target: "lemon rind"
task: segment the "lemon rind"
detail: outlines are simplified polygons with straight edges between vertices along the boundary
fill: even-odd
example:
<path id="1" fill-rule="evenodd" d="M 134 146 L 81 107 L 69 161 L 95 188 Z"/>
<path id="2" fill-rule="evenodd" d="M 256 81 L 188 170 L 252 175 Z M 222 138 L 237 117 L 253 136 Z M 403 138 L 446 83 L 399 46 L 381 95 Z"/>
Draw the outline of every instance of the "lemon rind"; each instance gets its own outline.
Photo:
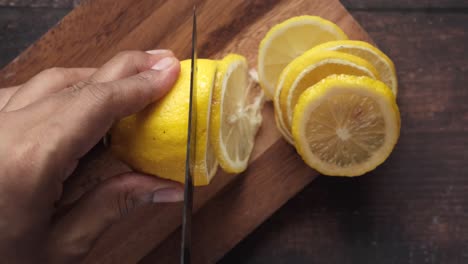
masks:
<path id="1" fill-rule="evenodd" d="M 350 65 L 368 74 L 371 78 L 379 78 L 377 70 L 368 62 L 363 59 L 353 55 L 332 51 L 319 51 L 313 48 L 291 62 L 283 71 L 280 76 L 278 84 L 275 90 L 274 104 L 275 108 L 275 117 L 280 131 L 288 142 L 295 142 L 290 128 L 291 126 L 294 106 L 289 106 L 293 92 L 298 83 L 302 78 L 304 76 L 314 69 L 322 65 L 331 61 L 340 62 L 338 63 Z M 288 87 L 286 103 L 282 103 L 282 94 L 285 88 L 286 84 Z M 291 84 L 284 83 L 289 79 L 295 79 Z M 305 64 L 309 65 L 305 68 L 302 68 Z"/>
<path id="2" fill-rule="evenodd" d="M 319 25 L 324 28 L 329 32 L 335 34 L 336 32 L 337 39 L 348 39 L 348 37 L 341 28 L 334 23 L 328 20 L 322 18 L 318 16 L 310 16 L 307 15 L 303 16 L 299 16 L 288 19 L 272 27 L 267 33 L 260 43 L 259 48 L 257 66 L 258 64 L 258 71 L 259 81 L 260 85 L 264 91 L 267 98 L 273 100 L 276 83 L 271 84 L 266 80 L 265 75 L 266 75 L 263 70 L 263 62 L 266 55 L 266 51 L 270 45 L 273 39 L 280 35 L 291 27 L 299 25 L 303 25 L 306 23 L 310 23 L 310 25 Z"/>
<path id="3" fill-rule="evenodd" d="M 401 124 L 399 110 L 393 94 L 383 82 L 367 77 L 360 77 L 345 75 L 332 75 L 306 90 L 300 97 L 299 101 L 294 110 L 293 128 L 292 130 L 297 150 L 307 165 L 313 168 L 322 174 L 332 176 L 349 176 L 347 177 L 359 176 L 373 170 L 387 159 L 397 142 L 399 136 Z M 382 111 L 387 128 L 386 131 L 385 143 L 377 152 L 372 155 L 371 159 L 366 162 L 343 168 L 331 165 L 322 161 L 312 153 L 308 148 L 308 144 L 305 140 L 305 129 L 306 119 L 314 108 L 327 97 L 339 92 L 340 89 L 353 90 L 357 92 L 376 99 Z"/>
<path id="4" fill-rule="evenodd" d="M 227 150 L 225 145 L 222 141 L 221 131 L 223 102 L 227 87 L 227 82 L 231 74 L 238 67 L 244 67 L 246 71 L 246 78 L 249 78 L 248 71 L 247 60 L 243 56 L 236 54 L 229 54 L 220 61 L 219 60 L 215 88 L 213 94 L 213 111 L 218 114 L 212 115 L 211 126 L 211 132 L 212 138 L 211 142 L 214 149 L 219 163 L 223 170 L 229 173 L 239 173 L 245 170 L 248 165 L 250 154 L 246 156 L 243 160 L 235 161 L 228 158 Z M 248 153 L 252 153 L 253 146 L 252 146 Z"/>
<path id="5" fill-rule="evenodd" d="M 339 40 L 335 41 L 331 41 L 318 45 L 313 49 L 322 50 L 331 50 L 341 52 L 343 51 L 339 50 L 345 48 L 350 49 L 352 48 L 357 49 L 364 50 L 372 54 L 388 67 L 390 70 L 391 75 L 390 80 L 391 83 L 387 83 L 383 81 L 381 75 L 381 80 L 391 89 L 395 97 L 397 97 L 398 91 L 398 79 L 395 66 L 392 60 L 383 52 L 377 47 L 369 43 L 363 41 L 355 40 Z"/>

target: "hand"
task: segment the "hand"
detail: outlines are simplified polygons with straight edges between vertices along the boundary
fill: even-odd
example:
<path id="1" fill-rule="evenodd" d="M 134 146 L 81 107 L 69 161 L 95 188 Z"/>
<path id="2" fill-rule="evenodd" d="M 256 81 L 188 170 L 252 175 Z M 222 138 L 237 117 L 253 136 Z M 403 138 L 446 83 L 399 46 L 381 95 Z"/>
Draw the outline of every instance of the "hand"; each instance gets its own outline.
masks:
<path id="1" fill-rule="evenodd" d="M 162 97 L 174 85 L 180 70 L 179 62 L 170 51 L 159 50 L 146 52 L 133 51 L 120 53 L 99 69 L 87 68 L 55 68 L 43 71 L 24 84 L 17 87 L 0 89 L 0 249 L 1 263 L 75 263 L 82 260 L 107 228 L 138 206 L 154 202 L 172 202 L 183 200 L 183 189 L 180 184 L 148 176 L 130 172 L 110 178 L 82 197 L 66 215 L 52 221 L 56 209 L 53 205 L 61 199 L 63 183 L 76 167 L 79 161 L 105 134 L 115 121 L 143 109 L 148 104 Z"/>

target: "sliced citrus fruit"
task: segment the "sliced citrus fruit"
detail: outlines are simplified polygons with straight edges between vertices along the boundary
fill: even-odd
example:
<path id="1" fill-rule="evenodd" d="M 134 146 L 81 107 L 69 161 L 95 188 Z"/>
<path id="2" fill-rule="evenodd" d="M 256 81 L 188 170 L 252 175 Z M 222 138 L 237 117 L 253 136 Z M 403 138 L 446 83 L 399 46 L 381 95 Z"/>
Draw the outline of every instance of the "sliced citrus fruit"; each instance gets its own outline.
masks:
<path id="1" fill-rule="evenodd" d="M 295 58 L 317 45 L 330 41 L 347 39 L 346 34 L 334 23 L 316 16 L 299 16 L 287 20 L 271 28 L 261 42 L 258 55 L 258 74 L 260 84 L 268 98 L 272 99 L 278 78 L 282 70 Z"/>
<path id="2" fill-rule="evenodd" d="M 246 59 L 242 56 L 234 54 L 229 54 L 218 63 L 218 69 L 215 88 L 214 87 L 211 115 L 211 141 L 220 165 L 226 172 L 233 173 L 239 173 L 246 169 L 254 144 L 255 136 L 262 121 L 261 109 L 263 105 L 263 92 L 259 89 L 254 89 L 255 87 L 249 79 L 248 67 Z"/>
<path id="3" fill-rule="evenodd" d="M 275 93 L 274 103 L 277 116 L 278 124 L 286 134 L 285 138 L 292 142 L 291 123 L 293 115 L 293 111 L 299 97 L 303 91 L 317 83 L 324 78 L 330 75 L 337 74 L 344 74 L 360 76 L 368 76 L 374 78 L 379 78 L 377 70 L 367 61 L 356 56 L 340 52 L 318 50 L 312 49 L 292 61 L 282 72 Z"/>
<path id="4" fill-rule="evenodd" d="M 294 142 L 290 131 L 287 129 L 282 121 L 282 118 L 280 121 L 280 116 L 279 118 L 280 112 L 276 110 L 274 115 L 276 124 L 279 131 L 283 137 L 289 144 L 294 145 Z"/>
<path id="5" fill-rule="evenodd" d="M 338 176 L 358 176 L 372 170 L 385 161 L 392 151 L 398 139 L 400 130 L 400 117 L 398 107 L 394 96 L 388 87 L 382 82 L 366 77 L 360 77 L 344 75 L 335 75 L 327 78 L 312 87 L 308 88 L 300 97 L 295 109 L 292 130 L 297 150 L 308 165 L 325 175 Z"/>
<path id="6" fill-rule="evenodd" d="M 191 60 L 181 61 L 181 69 L 179 78 L 174 87 L 160 100 L 138 113 L 120 120 L 111 130 L 111 149 L 116 156 L 135 170 L 184 183 L 185 160 L 189 106 L 189 92 Z M 208 184 L 216 172 L 218 165 L 215 154 L 209 141 L 209 132 L 212 92 L 215 80 L 217 61 L 198 59 L 197 86 L 197 113 L 196 146 L 194 178 L 194 185 L 204 185 Z"/>
<path id="7" fill-rule="evenodd" d="M 366 42 L 353 40 L 340 40 L 338 41 L 333 41 L 321 44 L 314 48 L 315 49 L 329 50 L 343 52 L 353 55 L 357 56 L 366 60 L 372 64 L 376 69 L 379 73 L 381 81 L 385 83 L 391 89 L 396 97 L 398 90 L 398 83 L 396 74 L 395 67 L 391 59 L 376 47 Z"/>

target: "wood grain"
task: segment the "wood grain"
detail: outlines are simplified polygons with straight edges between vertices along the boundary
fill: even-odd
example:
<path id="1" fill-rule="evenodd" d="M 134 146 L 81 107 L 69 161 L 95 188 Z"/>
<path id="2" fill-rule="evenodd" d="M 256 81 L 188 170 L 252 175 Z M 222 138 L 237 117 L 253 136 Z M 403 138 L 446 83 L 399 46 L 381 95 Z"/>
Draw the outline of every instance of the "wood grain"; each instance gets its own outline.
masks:
<path id="1" fill-rule="evenodd" d="M 283 140 L 279 140 L 260 157 L 254 161 L 246 172 L 239 176 L 227 187 L 225 191 L 221 192 L 206 204 L 195 216 L 193 226 L 193 237 L 196 238 L 193 245 L 193 263 L 214 263 L 220 260 L 224 254 L 271 215 L 277 208 L 282 206 L 287 200 L 301 190 L 316 177 L 316 173 L 306 166 L 295 152 L 294 148 Z M 143 259 L 140 263 L 178 263 L 180 251 L 180 227 L 158 248 Z M 268 186 L 262 190 L 258 188 L 264 186 Z"/>
<path id="2" fill-rule="evenodd" d="M 2 67 L 13 59 L 22 51 L 26 48 L 59 21 L 62 17 L 68 13 L 68 10 L 55 9 L 44 12 L 44 10 L 36 9 L 9 8 L 0 8 L 0 67 Z"/>
<path id="3" fill-rule="evenodd" d="M 0 72 L 3 78 L 0 82 L 2 86 L 20 83 L 43 69 L 54 66 L 99 66 L 120 50 L 131 49 L 151 49 L 157 47 L 171 48 L 180 58 L 187 57 L 190 45 L 190 17 L 193 1 L 123 1 L 97 0 L 82 3 L 59 24 Z M 232 218 L 230 232 L 220 232 L 228 221 L 220 222 L 209 232 L 203 232 L 206 221 L 212 217 L 212 212 L 220 212 L 219 202 L 209 205 L 195 218 L 201 229 L 196 229 L 199 250 L 212 240 L 202 234 L 219 234 L 222 241 L 214 252 L 206 252 L 199 255 L 199 262 L 217 260 L 290 198 L 312 180 L 316 173 L 304 166 L 292 149 L 281 151 L 287 146 L 281 139 L 274 123 L 272 106 L 268 105 L 264 110 L 264 122 L 261 129 L 251 161 L 253 166 L 239 178 L 223 173 L 218 174 L 212 184 L 206 187 L 198 188 L 195 193 L 195 212 L 224 191 L 228 196 L 220 196 L 221 208 L 239 213 L 237 218 Z M 368 39 L 367 35 L 337 1 L 294 1 L 257 1 L 197 0 L 200 33 L 199 42 L 202 57 L 219 58 L 229 52 L 237 52 L 246 55 L 251 65 L 255 65 L 256 53 L 260 40 L 271 26 L 291 16 L 305 14 L 319 15 L 338 23 L 351 38 Z M 86 259 L 86 263 L 134 263 L 165 240 L 180 224 L 181 214 L 180 205 L 160 205 L 141 209 L 109 229 L 97 243 Z M 73 177 L 65 185 L 64 208 L 68 207 L 82 195 L 104 179 L 128 168 L 111 157 L 103 147 L 97 147 L 85 158 Z M 282 160 L 291 162 L 282 165 L 283 170 L 268 170 L 268 163 L 276 160 L 278 166 Z M 179 246 L 167 243 L 173 254 L 167 256 L 176 259 Z M 253 202 L 258 202 L 257 210 L 251 211 L 249 204 Z M 231 196 L 237 193 L 243 194 L 236 199 Z M 263 195 L 257 192 L 258 188 L 263 190 Z M 244 226 L 236 226 L 240 222 L 245 222 Z M 290 171 L 290 175 L 281 174 Z"/>
<path id="4" fill-rule="evenodd" d="M 410 0 L 394 0 L 390 1 L 386 0 L 342 0 L 343 5 L 350 10 L 361 9 L 359 10 L 368 11 L 389 11 L 388 9 L 398 10 L 401 12 L 413 11 L 414 12 L 423 11 L 444 12 L 451 11 L 453 12 L 460 8 L 468 8 L 468 0 L 420 0 L 416 1 Z M 459 10 L 457 12 L 463 12 L 465 11 Z"/>
<path id="5" fill-rule="evenodd" d="M 468 54 L 463 51 L 468 40 L 466 25 L 468 14 L 418 12 L 410 16 L 396 11 L 375 13 L 361 11 L 352 13 L 375 41 L 396 62 L 400 85 L 399 103 L 402 116 L 402 134 L 396 149 L 384 164 L 368 175 L 352 179 L 320 177 L 289 202 L 226 256 L 221 263 L 257 263 L 376 263 L 387 264 L 440 263 L 461 264 L 468 263 L 468 221 L 468 179 L 468 139 L 466 135 L 468 128 L 468 91 L 465 87 L 468 76 Z"/>
<path id="6" fill-rule="evenodd" d="M 188 24 L 192 1 L 188 0 L 174 1 L 140 1 L 136 2 L 103 0 L 83 2 L 59 24 L 30 48 L 24 52 L 14 61 L 0 71 L 3 78 L 0 82 L 0 86 L 14 85 L 23 82 L 43 69 L 55 66 L 69 67 L 90 66 L 99 66 L 120 50 L 133 49 L 149 49 L 157 47 L 171 47 L 179 57 L 184 58 L 188 57 L 188 38 L 190 31 Z M 294 5 L 290 5 L 288 1 L 223 1 L 207 0 L 199 1 L 200 13 L 200 27 L 204 32 L 200 37 L 201 56 L 208 57 L 215 57 L 216 52 L 221 55 L 236 48 L 240 44 L 245 45 L 246 43 L 219 41 L 230 37 L 225 33 L 230 31 L 232 26 L 235 32 L 246 26 L 245 34 L 249 33 L 248 26 L 244 21 L 255 21 L 256 17 L 260 16 L 269 8 L 275 11 L 269 15 L 277 16 L 286 15 L 285 10 L 304 14 L 304 4 L 300 1 Z M 311 1 L 310 5 L 315 5 L 319 13 L 329 19 L 351 27 L 348 30 L 355 39 L 366 34 L 356 23 L 349 23 L 352 19 L 340 12 L 335 12 L 333 7 L 336 1 L 328 2 Z M 257 38 L 266 31 L 275 21 L 273 17 L 263 16 L 263 26 L 255 33 Z M 227 10 L 240 11 L 246 12 L 241 21 L 237 16 L 215 16 L 206 14 L 219 14 Z M 250 50 L 246 54 L 254 65 L 253 55 L 258 47 L 251 43 Z M 92 12 L 101 14 L 105 12 L 107 16 L 87 16 Z M 32 62 L 25 71 L 25 61 Z M 172 18 L 160 19 L 168 14 L 172 14 Z M 204 9 L 203 6 L 215 7 L 211 10 Z M 271 8 L 275 6 L 288 8 Z M 180 38 L 185 41 L 175 41 Z M 243 36 L 251 38 L 248 34 Z M 152 31 L 148 34 L 150 27 Z"/>
<path id="7" fill-rule="evenodd" d="M 44 69 L 56 66 L 70 67 L 98 66 L 115 54 L 101 54 L 101 52 L 107 50 L 117 43 L 153 11 L 165 1 L 119 1 L 103 0 L 101 1 L 86 1 L 80 5 L 38 41 L 25 51 L 16 59 L 0 71 L 2 78 L 0 82 L 0 87 L 21 83 Z M 94 13 L 100 15 L 88 15 Z"/>
<path id="8" fill-rule="evenodd" d="M 465 46 L 467 42 L 466 11 L 454 8 L 466 8 L 466 1 L 437 0 L 415 1 L 345 0 L 344 4 L 353 10 L 361 10 L 353 14 L 379 45 L 396 63 L 401 85 L 400 101 L 403 118 L 402 137 L 396 150 L 385 164 L 369 175 L 354 179 L 319 178 L 285 206 L 223 259 L 222 263 L 450 263 L 468 263 L 468 227 L 466 222 L 468 207 L 467 184 L 467 147 L 468 114 L 465 84 L 467 75 Z M 45 29 L 45 24 L 52 25 L 65 10 L 0 9 L 6 12 L 1 17 L 18 24 L 10 28 L 0 27 L 6 33 L 0 35 L 9 41 L 0 44 L 12 43 L 8 50 L 0 51 L 3 57 L 18 52 L 13 43 L 29 43 L 40 34 L 32 25 Z M 82 175 L 95 166 L 100 167 L 101 177 L 76 178 L 66 186 L 70 192 L 67 202 L 73 201 L 100 181 L 125 167 L 118 167 L 102 148 L 97 147 L 83 162 L 78 174 Z M 237 188 L 245 181 L 257 179 L 248 175 L 241 175 L 215 195 L 197 214 L 197 223 L 206 225 L 210 211 L 221 212 L 208 219 L 221 219 L 209 223 L 222 223 L 238 216 L 229 214 L 230 218 L 223 218 L 225 213 L 223 201 L 230 201 L 233 208 L 243 203 L 248 196 Z M 132 220 L 150 227 L 145 231 L 150 232 L 160 226 L 173 226 L 156 217 L 145 218 L 158 212 L 179 213 L 179 205 L 142 208 Z M 216 237 L 225 234 L 229 241 L 236 241 L 239 237 L 233 229 L 227 228 L 220 232 L 210 231 L 214 238 L 206 243 L 224 241 Z M 135 228 L 130 220 L 128 225 L 122 224 L 119 228 L 133 230 L 129 232 L 130 241 L 147 236 L 144 229 Z M 226 28 L 213 34 L 217 41 L 222 41 L 224 35 L 230 36 L 229 23 Z M 174 250 L 166 244 L 144 259 L 144 264 L 155 259 L 163 248 Z M 105 260 L 121 263 L 112 253 Z M 237 220 L 245 231 L 251 227 Z M 15 30 L 26 28 L 14 37 Z M 168 233 L 171 242 L 178 238 Z M 282 147 L 278 141 L 271 148 Z M 130 245 L 122 244 L 123 251 Z M 260 162 L 262 155 L 253 162 Z M 109 238 L 122 239 L 119 235 Z M 261 9 L 255 13 L 268 12 Z M 148 241 L 152 246 L 158 242 Z M 149 20 L 145 26 L 152 26 Z M 263 150 L 256 150 L 259 156 Z M 105 168 L 111 163 L 111 170 Z"/>
<path id="9" fill-rule="evenodd" d="M 51 8 L 72 8 L 78 5 L 80 1 L 81 0 L 0 0 L 0 7 L 2 6 L 15 7 L 23 7 L 40 8 L 44 7 Z"/>

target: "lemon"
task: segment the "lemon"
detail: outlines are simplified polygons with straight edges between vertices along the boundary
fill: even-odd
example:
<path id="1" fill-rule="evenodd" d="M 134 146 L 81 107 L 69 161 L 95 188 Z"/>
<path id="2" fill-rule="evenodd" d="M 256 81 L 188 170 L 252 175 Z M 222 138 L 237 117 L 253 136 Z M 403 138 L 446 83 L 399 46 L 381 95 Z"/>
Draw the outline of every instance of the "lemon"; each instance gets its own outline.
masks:
<path id="1" fill-rule="evenodd" d="M 300 97 L 294 110 L 294 114 L 292 131 L 297 150 L 307 164 L 321 173 L 326 175 L 341 176 L 358 176 L 372 170 L 385 161 L 392 151 L 398 139 L 400 130 L 400 117 L 398 107 L 394 96 L 388 87 L 382 82 L 366 77 L 360 77 L 344 75 L 335 75 L 326 78 L 314 86 L 307 89 Z"/>
<path id="2" fill-rule="evenodd" d="M 322 44 L 315 47 L 314 49 L 321 50 L 329 50 L 343 52 L 360 57 L 366 60 L 372 64 L 376 69 L 379 73 L 381 82 L 383 82 L 391 89 L 396 97 L 398 90 L 398 83 L 394 64 L 390 58 L 377 48 L 370 44 L 366 42 L 353 40 L 340 40 L 338 41 L 333 41 Z"/>
<path id="3" fill-rule="evenodd" d="M 379 78 L 378 72 L 370 63 L 363 59 L 356 56 L 340 52 L 311 49 L 291 62 L 282 72 L 275 93 L 274 104 L 277 117 L 278 126 L 288 142 L 292 143 L 291 124 L 294 109 L 299 97 L 303 91 L 317 83 L 324 78 L 330 75 L 337 74 L 344 74 L 362 76 L 367 76 L 373 78 Z"/>
<path id="4" fill-rule="evenodd" d="M 189 105 L 189 92 L 191 60 L 181 61 L 181 68 L 180 75 L 175 85 L 165 97 L 138 113 L 125 118 L 116 123 L 111 130 L 111 149 L 118 158 L 125 162 L 135 170 L 180 182 L 184 182 L 184 178 L 187 136 Z M 204 185 L 208 184 L 216 172 L 218 165 L 216 157 L 209 140 L 209 131 L 212 93 L 217 67 L 217 61 L 199 59 L 198 63 L 196 104 L 197 110 L 196 145 L 194 180 L 194 185 Z"/>
<path id="5" fill-rule="evenodd" d="M 248 67 L 245 57 L 235 54 L 229 54 L 219 62 L 215 87 L 213 93 L 213 97 L 211 113 L 211 141 L 220 165 L 226 172 L 233 173 L 238 173 L 244 171 L 247 167 L 250 155 L 254 146 L 255 136 L 262 121 L 261 110 L 263 103 L 263 93 L 257 94 L 252 83 L 249 79 Z"/>
<path id="6" fill-rule="evenodd" d="M 287 20 L 271 28 L 261 42 L 258 55 L 258 74 L 260 84 L 268 98 L 273 98 L 275 87 L 279 76 L 283 69 L 295 58 L 317 45 L 330 41 L 347 39 L 346 34 L 335 24 L 322 18 L 315 16 L 299 16 Z"/>

